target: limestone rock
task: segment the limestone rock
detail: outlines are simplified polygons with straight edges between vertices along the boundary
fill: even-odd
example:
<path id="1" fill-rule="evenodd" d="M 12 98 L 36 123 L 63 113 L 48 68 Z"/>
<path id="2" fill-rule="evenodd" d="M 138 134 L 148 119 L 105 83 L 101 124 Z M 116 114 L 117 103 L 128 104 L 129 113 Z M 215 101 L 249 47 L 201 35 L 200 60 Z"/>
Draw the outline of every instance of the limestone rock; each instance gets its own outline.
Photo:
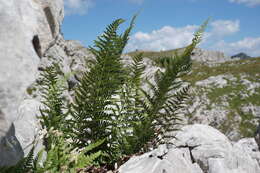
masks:
<path id="1" fill-rule="evenodd" d="M 234 142 L 234 147 L 238 147 L 239 148 L 246 153 L 250 155 L 253 159 L 257 160 L 257 161 L 260 166 L 260 153 L 259 148 L 254 138 L 245 138 L 241 139 L 235 143 Z"/>
<path id="2" fill-rule="evenodd" d="M 234 80 L 234 79 L 233 75 L 219 75 L 217 76 L 212 76 L 204 80 L 196 82 L 195 85 L 202 87 L 206 87 L 210 85 L 211 85 L 211 87 L 219 88 L 223 88 L 223 87 L 227 86 L 228 82 L 229 79 L 229 81 Z"/>
<path id="3" fill-rule="evenodd" d="M 18 161 L 23 157 L 24 153 L 20 144 L 15 135 L 15 129 L 13 124 L 7 121 L 6 120 L 3 113 L 0 111 L 0 153 L 0 166 L 4 165 L 8 165 L 16 163 Z"/>
<path id="4" fill-rule="evenodd" d="M 217 130 L 209 126 L 197 124 L 193 125 L 189 125 L 184 127 L 177 133 L 176 138 L 172 140 L 173 146 L 171 147 L 161 146 L 157 149 L 151 152 L 138 156 L 133 157 L 119 168 L 119 173 L 155 173 L 159 172 L 196 173 L 200 172 L 215 173 L 256 173 L 260 172 L 260 166 L 255 156 L 251 153 L 250 149 L 244 149 L 240 146 L 248 146 L 248 148 L 255 147 L 255 146 L 244 141 L 241 141 L 234 145 L 230 142 L 226 136 Z M 250 139 L 245 141 L 251 141 Z"/>
<path id="5" fill-rule="evenodd" d="M 203 173 L 197 163 L 192 163 L 189 152 L 188 148 L 186 149 L 174 149 L 168 150 L 165 145 L 160 147 L 160 148 L 148 153 L 144 154 L 140 156 L 136 156 L 132 158 L 127 162 L 119 168 L 119 172 L 122 173 L 160 173 L 158 172 L 165 173 L 171 172 L 182 173 Z"/>
<path id="6" fill-rule="evenodd" d="M 15 135 L 25 137 L 19 133 L 23 131 L 24 126 L 20 126 L 21 128 L 18 133 L 15 121 L 23 122 L 31 118 L 27 117 L 32 115 L 31 120 L 35 117 L 34 113 L 19 114 L 18 110 L 26 96 L 26 89 L 36 80 L 37 74 L 37 67 L 43 54 L 59 32 L 60 28 L 60 24 L 63 18 L 63 0 L 9 0 L 0 2 L 0 39 L 0 54 L 0 104 L 1 118 L 0 123 L 5 125 L 0 128 L 2 132 L 0 135 L 0 147 L 1 151 L 0 158 L 0 166 L 3 164 L 13 164 L 23 156 L 21 149 L 26 147 L 20 144 Z M 7 139 L 11 139 L 16 144 L 12 146 L 12 150 L 3 149 Z M 26 139 L 19 139 L 23 141 Z"/>
<path id="7" fill-rule="evenodd" d="M 205 50 L 198 48 L 196 48 L 193 52 L 191 57 L 192 59 L 192 60 L 204 63 L 210 65 L 217 63 L 225 62 L 226 61 L 230 61 L 231 59 L 230 57 L 225 55 L 223 52 L 215 51 Z"/>
<path id="8" fill-rule="evenodd" d="M 25 99 L 21 104 L 18 109 L 18 115 L 17 119 L 14 123 L 14 125 L 16 129 L 16 136 L 23 147 L 24 152 L 27 153 L 29 152 L 33 144 L 33 142 L 38 142 L 39 138 L 37 138 L 41 126 L 40 125 L 38 117 L 40 116 L 39 108 L 41 107 L 41 103 L 38 101 L 34 99 Z"/>

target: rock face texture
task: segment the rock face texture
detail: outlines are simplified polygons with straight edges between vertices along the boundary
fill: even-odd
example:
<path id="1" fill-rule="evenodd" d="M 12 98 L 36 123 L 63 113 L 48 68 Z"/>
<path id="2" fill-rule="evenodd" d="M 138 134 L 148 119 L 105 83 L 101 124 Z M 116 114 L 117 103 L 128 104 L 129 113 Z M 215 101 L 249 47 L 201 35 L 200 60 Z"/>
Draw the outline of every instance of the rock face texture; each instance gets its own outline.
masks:
<path id="1" fill-rule="evenodd" d="M 256 173 L 260 172 L 259 157 L 260 153 L 253 138 L 244 139 L 234 144 L 231 143 L 226 136 L 217 130 L 209 126 L 196 124 L 194 125 L 189 125 L 182 128 L 180 132 L 176 136 L 177 139 L 172 140 L 174 145 L 166 147 L 167 146 L 161 146 L 155 150 L 140 156 L 135 156 L 119 168 L 119 173 L 156 173 L 160 172 L 165 173 L 169 172 L 184 173 Z"/>
<path id="2" fill-rule="evenodd" d="M 196 61 L 202 62 L 210 65 L 215 63 L 219 63 L 227 61 L 229 61 L 231 60 L 229 56 L 226 56 L 223 52 L 215 51 L 204 50 L 199 48 L 196 48 L 193 52 L 192 56 L 191 58 Z"/>
<path id="3" fill-rule="evenodd" d="M 61 76 L 65 79 L 69 89 L 77 84 L 77 80 L 82 72 L 86 56 L 89 60 L 93 57 L 86 48 L 84 48 L 78 41 L 64 40 L 60 29 L 64 16 L 64 11 L 63 0 L 10 0 L 10 1 L 0 1 L 0 23 L 2 27 L 0 29 L 0 51 L 2 52 L 0 56 L 0 149 L 0 166 L 5 165 L 11 165 L 15 163 L 30 151 L 34 140 L 38 141 L 40 126 L 37 116 L 40 115 L 39 110 L 41 100 L 38 83 L 40 71 L 50 64 L 54 62 L 59 64 L 61 72 Z M 68 100 L 71 99 L 69 91 L 65 91 L 65 96 Z M 41 141 L 35 151 L 41 149 Z"/>
<path id="4" fill-rule="evenodd" d="M 26 138 L 28 131 L 24 131 L 24 127 L 29 125 L 32 120 L 31 115 L 30 111 L 23 110 L 25 104 L 31 104 L 25 100 L 26 96 L 26 90 L 29 85 L 35 81 L 37 73 L 37 67 L 43 54 L 50 44 L 59 33 L 61 23 L 63 19 L 63 0 L 9 0 L 0 2 L 0 22 L 1 26 L 0 31 L 0 53 L 0 107 L 1 117 L 0 130 L 0 165 L 14 163 L 23 156 L 23 150 L 20 148 L 25 148 L 25 146 L 20 146 L 21 144 L 14 135 L 15 133 L 23 139 L 22 145 L 28 142 Z M 19 122 L 14 125 L 17 120 Z"/>

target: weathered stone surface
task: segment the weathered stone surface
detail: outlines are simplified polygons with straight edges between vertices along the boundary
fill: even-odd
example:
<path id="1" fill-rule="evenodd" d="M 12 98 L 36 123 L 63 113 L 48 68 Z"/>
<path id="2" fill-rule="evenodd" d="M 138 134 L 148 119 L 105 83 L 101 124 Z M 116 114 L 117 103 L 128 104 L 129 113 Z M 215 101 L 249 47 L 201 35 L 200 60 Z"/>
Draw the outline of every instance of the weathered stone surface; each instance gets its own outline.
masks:
<path id="1" fill-rule="evenodd" d="M 260 153 L 259 148 L 254 138 L 244 138 L 242 139 L 241 139 L 235 143 L 234 142 L 234 147 L 237 147 L 246 153 L 250 155 L 253 159 L 257 160 L 257 161 L 260 166 Z"/>
<path id="2" fill-rule="evenodd" d="M 169 172 L 184 173 L 203 173 L 202 171 L 197 164 L 198 163 L 192 163 L 188 149 L 174 149 L 168 150 L 165 146 L 161 146 L 160 148 L 148 153 L 144 154 L 140 156 L 136 156 L 132 158 L 127 162 L 119 168 L 119 172 L 122 173 L 158 173 L 160 172 L 165 173 Z"/>
<path id="3" fill-rule="evenodd" d="M 21 104 L 18 109 L 18 115 L 17 119 L 14 123 L 14 125 L 16 129 L 16 136 L 20 143 L 23 148 L 24 152 L 27 153 L 29 152 L 32 146 L 34 141 L 37 142 L 36 140 L 40 140 L 37 137 L 39 133 L 40 127 L 39 120 L 37 117 L 41 116 L 40 115 L 39 109 L 41 105 L 41 103 L 40 102 L 34 99 L 25 99 Z"/>
<path id="4" fill-rule="evenodd" d="M 5 165 L 7 165 L 15 163 L 22 157 L 23 157 L 24 153 L 20 144 L 15 136 L 15 130 L 14 125 L 7 121 L 6 120 L 4 115 L 0 110 L 0 166 Z"/>
<path id="5" fill-rule="evenodd" d="M 239 148 L 237 147 L 233 147 L 231 143 L 226 136 L 217 130 L 209 126 L 196 124 L 198 125 L 193 125 L 185 126 L 176 136 L 178 140 L 173 140 L 177 147 L 183 146 L 187 146 L 192 148 L 191 153 L 194 159 L 200 166 L 204 172 L 208 171 L 211 173 L 220 173 L 221 171 L 226 172 L 246 172 L 251 173 L 255 172 L 256 173 L 260 171 L 260 168 L 256 160 Z"/>
<path id="6" fill-rule="evenodd" d="M 18 0 L 0 1 L 0 51 L 1 52 L 0 59 L 0 106 L 2 121 L 5 125 L 0 128 L 3 132 L 0 137 L 0 150 L 1 148 L 0 164 L 13 164 L 24 155 L 20 150 L 23 147 L 24 141 L 20 147 L 20 142 L 16 139 L 15 134 L 23 138 L 25 134 L 20 134 L 23 130 L 25 124 L 21 125 L 18 130 L 14 122 L 16 121 L 23 122 L 29 119 L 28 115 L 33 119 L 36 115 L 33 113 L 19 114 L 18 109 L 26 96 L 26 88 L 33 83 L 37 76 L 37 67 L 40 61 L 42 55 L 59 32 L 60 28 L 60 24 L 63 18 L 63 0 Z M 3 149 L 7 139 L 12 139 L 16 144 L 12 146 L 12 150 Z M 44 9 L 49 7 L 49 16 L 53 16 L 50 23 Z M 51 27 L 55 27 L 55 30 L 52 31 Z M 51 22 L 53 26 L 49 26 Z M 27 139 L 19 139 L 23 141 Z"/>
<path id="7" fill-rule="evenodd" d="M 64 40 L 63 36 L 59 35 L 58 35 L 55 40 L 49 47 L 47 51 L 45 52 L 43 57 L 40 63 L 39 68 L 42 69 L 49 65 L 53 62 L 59 63 L 61 71 L 65 74 L 73 72 L 76 76 L 77 75 L 86 70 L 85 68 L 85 64 L 86 60 L 90 60 L 93 59 L 93 55 L 89 52 L 89 50 L 81 45 L 78 41 L 70 40 Z"/>
<path id="8" fill-rule="evenodd" d="M 192 57 L 191 55 L 192 60 L 193 60 L 204 63 L 210 65 L 217 63 L 225 62 L 226 61 L 230 61 L 231 59 L 230 57 L 225 55 L 223 52 L 215 51 L 205 50 L 198 48 L 196 48 L 193 52 Z"/>
<path id="9" fill-rule="evenodd" d="M 189 125 L 184 127 L 177 133 L 176 138 L 171 141 L 174 145 L 168 149 L 164 146 L 160 146 L 160 148 L 140 156 L 135 156 L 119 168 L 119 173 L 146 173 L 155 172 L 176 172 L 184 173 L 188 172 L 195 173 L 199 172 L 210 173 L 256 173 L 260 172 L 260 167 L 254 154 L 250 151 L 252 147 L 255 148 L 255 143 L 251 141 L 253 139 L 241 141 L 234 145 L 230 142 L 226 136 L 217 130 L 209 126 L 197 124 L 193 125 Z M 247 149 L 243 149 L 244 146 L 248 146 Z"/>
<path id="10" fill-rule="evenodd" d="M 233 77 L 235 76 L 228 74 L 230 75 L 224 75 L 212 76 L 204 80 L 196 82 L 195 85 L 202 87 L 206 87 L 210 85 L 212 86 L 210 87 L 218 88 L 222 88 L 226 86 L 227 86 L 229 80 L 230 81 L 235 80 L 237 79 Z"/>

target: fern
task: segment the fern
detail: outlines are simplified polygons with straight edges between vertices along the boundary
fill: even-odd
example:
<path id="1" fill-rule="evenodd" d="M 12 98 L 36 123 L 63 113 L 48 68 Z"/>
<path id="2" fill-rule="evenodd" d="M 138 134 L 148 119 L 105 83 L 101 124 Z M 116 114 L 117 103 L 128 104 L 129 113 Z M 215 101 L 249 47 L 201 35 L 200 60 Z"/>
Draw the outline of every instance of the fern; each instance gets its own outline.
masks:
<path id="1" fill-rule="evenodd" d="M 81 150 L 77 149 L 79 148 L 74 148 L 71 144 L 67 142 L 63 135 L 59 131 L 55 130 L 49 132 L 54 134 L 51 136 L 55 136 L 55 140 L 51 141 L 53 142 L 50 149 L 47 152 L 46 160 L 43 162 L 43 166 L 39 164 L 39 160 L 42 160 L 42 154 L 44 150 L 38 153 L 38 155 L 33 162 L 33 166 L 32 168 L 33 172 L 38 173 L 53 172 L 51 173 L 70 172 L 76 172 L 77 169 L 81 169 L 87 167 L 91 165 L 96 165 L 96 159 L 103 155 L 104 154 L 100 151 L 96 152 L 92 152 L 91 154 L 87 153 L 93 150 L 104 142 L 104 140 L 101 140 L 95 143 L 89 145 Z"/>
<path id="2" fill-rule="evenodd" d="M 45 107 L 40 109 L 41 115 L 40 119 L 42 120 L 41 123 L 42 127 L 47 129 L 48 132 L 51 128 L 55 129 L 59 129 L 64 128 L 61 126 L 65 124 L 65 119 L 66 115 L 62 112 L 65 108 L 64 103 L 62 96 L 62 93 L 65 89 L 61 86 L 60 81 L 58 77 L 58 73 L 59 69 L 58 64 L 53 64 L 50 66 L 45 68 L 45 69 L 41 74 L 41 92 L 43 100 L 42 102 L 44 106 Z"/>
<path id="3" fill-rule="evenodd" d="M 75 131 L 72 137 L 77 146 L 81 147 L 87 145 L 88 141 L 93 142 L 100 139 L 106 139 L 104 143 L 100 148 L 103 151 L 110 155 L 110 159 L 120 157 L 119 138 L 118 124 L 119 116 L 114 110 L 117 105 L 118 99 L 114 97 L 119 94 L 119 91 L 126 79 L 125 74 L 125 70 L 121 61 L 121 56 L 128 39 L 129 35 L 134 23 L 135 17 L 134 17 L 129 27 L 123 34 L 119 35 L 117 32 L 119 25 L 125 21 L 121 19 L 116 20 L 106 28 L 104 34 L 95 41 L 94 40 L 95 46 L 90 48 L 90 50 L 95 56 L 97 58 L 88 65 L 90 70 L 84 73 L 79 85 L 76 89 L 75 94 L 75 101 L 72 113 L 73 119 L 70 123 L 76 125 L 72 127 Z"/>
<path id="4" fill-rule="evenodd" d="M 155 76 L 155 83 L 151 83 L 149 79 L 145 79 L 145 83 L 149 86 L 149 90 L 142 89 L 142 76 L 144 68 L 144 65 L 142 61 L 142 54 L 133 57 L 133 63 L 129 68 L 130 77 L 122 91 L 121 102 L 121 109 L 123 120 L 128 128 L 125 128 L 131 133 L 124 132 L 123 140 L 122 144 L 124 149 L 124 154 L 131 154 L 143 151 L 147 151 L 152 148 L 162 143 L 168 143 L 169 139 L 173 138 L 173 131 L 177 131 L 182 122 L 182 119 L 178 113 L 179 110 L 183 108 L 188 97 L 189 86 L 183 86 L 183 81 L 179 80 L 182 76 L 188 73 L 192 65 L 190 57 L 192 52 L 201 39 L 201 36 L 207 24 L 208 19 L 195 34 L 195 36 L 192 42 L 181 55 L 176 54 L 171 57 L 162 57 L 163 63 L 164 71 L 158 70 Z"/>

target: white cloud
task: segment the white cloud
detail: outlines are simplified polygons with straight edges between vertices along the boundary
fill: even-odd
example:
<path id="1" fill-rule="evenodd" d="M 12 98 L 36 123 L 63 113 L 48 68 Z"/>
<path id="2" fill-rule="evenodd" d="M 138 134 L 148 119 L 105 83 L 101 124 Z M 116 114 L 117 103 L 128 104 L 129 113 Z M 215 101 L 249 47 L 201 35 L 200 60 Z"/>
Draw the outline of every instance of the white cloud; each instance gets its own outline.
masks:
<path id="1" fill-rule="evenodd" d="M 147 33 L 139 31 L 132 36 L 127 47 L 127 51 L 132 51 L 137 49 L 146 50 L 155 50 L 153 51 L 172 49 L 183 47 L 191 43 L 191 41 L 195 32 L 199 27 L 198 25 L 188 25 L 184 27 L 179 27 L 165 26 L 160 29 Z M 204 44 L 215 41 L 214 43 L 224 37 L 230 35 L 239 31 L 239 21 L 237 20 L 234 21 L 230 20 L 217 20 L 210 24 L 211 28 L 210 32 L 206 32 L 204 35 L 204 39 L 202 43 Z"/>
<path id="2" fill-rule="evenodd" d="M 66 15 L 70 15 L 75 14 L 83 15 L 87 13 L 89 9 L 89 8 L 93 7 L 94 3 L 93 0 L 64 0 L 65 12 Z"/>
<path id="3" fill-rule="evenodd" d="M 260 0 L 228 0 L 233 3 L 246 4 L 247 6 L 251 6 L 251 7 L 255 6 L 260 5 Z"/>
<path id="4" fill-rule="evenodd" d="M 215 20 L 217 21 L 213 21 L 210 25 L 212 28 L 211 32 L 212 36 L 217 37 L 221 37 L 234 34 L 234 33 L 238 32 L 240 28 L 240 24 L 239 20 L 231 21 L 233 20 Z"/>
<path id="5" fill-rule="evenodd" d="M 145 1 L 143 0 L 128 0 L 129 2 L 139 4 L 141 4 Z"/>
<path id="6" fill-rule="evenodd" d="M 220 41 L 211 47 L 211 49 L 218 50 L 222 51 L 230 55 L 233 55 L 240 52 L 244 52 L 251 56 L 260 56 L 260 37 L 253 38 L 251 37 L 247 37 L 243 39 L 235 42 L 228 43 L 223 40 Z"/>
<path id="7" fill-rule="evenodd" d="M 142 50 L 155 50 L 155 51 L 171 49 L 183 47 L 190 43 L 193 37 L 194 32 L 198 29 L 198 26 L 194 25 L 189 25 L 184 27 L 178 28 L 169 26 L 165 26 L 160 29 L 156 30 L 153 31 L 149 33 L 139 32 L 135 33 L 130 39 L 128 46 L 127 44 L 127 49 L 128 51 L 132 51 L 137 49 Z"/>
<path id="8" fill-rule="evenodd" d="M 221 51 L 229 55 L 232 55 L 240 52 L 244 52 L 251 56 L 260 56 L 260 37 L 253 38 L 249 37 L 243 39 L 235 42 L 228 42 L 224 41 L 226 37 L 230 36 L 236 33 L 240 30 L 240 24 L 239 20 L 216 20 L 209 24 L 208 31 L 204 33 L 203 40 L 201 44 L 201 47 L 208 49 Z M 191 43 L 192 38 L 194 33 L 199 27 L 198 25 L 188 25 L 184 27 L 179 27 L 165 26 L 157 30 L 150 32 L 136 32 L 130 39 L 128 44 L 126 48 L 127 51 L 142 50 L 149 50 L 156 51 L 172 49 L 183 47 Z"/>

